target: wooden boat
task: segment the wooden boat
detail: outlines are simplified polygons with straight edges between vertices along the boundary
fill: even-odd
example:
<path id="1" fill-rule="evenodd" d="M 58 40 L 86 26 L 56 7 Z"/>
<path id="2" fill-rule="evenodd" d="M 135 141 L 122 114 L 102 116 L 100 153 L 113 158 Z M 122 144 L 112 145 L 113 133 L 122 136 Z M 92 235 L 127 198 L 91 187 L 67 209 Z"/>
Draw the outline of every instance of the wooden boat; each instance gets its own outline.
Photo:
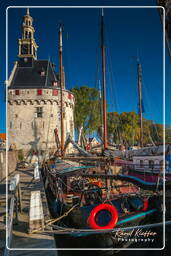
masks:
<path id="1" fill-rule="evenodd" d="M 91 156 L 84 152 L 84 159 L 80 162 L 74 157 L 64 161 L 64 141 L 61 139 L 61 152 L 55 157 L 45 162 L 42 167 L 42 175 L 44 182 L 51 213 L 55 222 L 53 226 L 54 230 L 60 234 L 66 234 L 70 236 L 75 237 L 108 234 L 112 234 L 116 228 L 139 225 L 141 223 L 149 223 L 153 220 L 154 221 L 162 216 L 162 192 L 163 184 L 158 184 L 157 188 L 155 183 L 145 183 L 144 181 L 131 178 L 127 175 L 120 175 L 112 166 L 109 159 L 102 156 L 97 157 L 91 162 Z M 103 95 L 103 123 L 104 127 L 103 140 L 104 144 L 102 149 L 106 150 L 108 145 L 107 140 L 106 99 L 105 70 L 105 60 L 104 62 L 105 53 L 103 33 L 103 13 L 102 11 L 101 22 L 102 60 L 102 73 Z M 61 100 L 61 138 L 63 138 L 62 111 L 62 97 Z M 60 54 L 63 52 L 60 45 Z M 62 56 L 60 55 L 60 59 L 62 64 Z M 59 78 L 62 79 L 62 73 Z M 60 28 L 60 36 L 62 35 Z M 62 91 L 62 81 L 61 84 L 60 82 Z M 116 241 L 115 246 L 118 246 Z M 82 151 L 77 147 L 80 152 Z"/>
<path id="2" fill-rule="evenodd" d="M 45 164 L 42 170 L 42 174 L 44 178 L 45 186 L 50 196 L 48 197 L 51 202 L 51 212 L 53 216 L 60 219 L 60 226 L 57 221 L 58 228 L 67 227 L 66 230 L 73 229 L 82 232 L 82 229 L 86 230 L 86 234 L 90 234 L 92 230 L 97 232 L 107 230 L 112 231 L 116 225 L 118 227 L 125 225 L 127 223 L 138 223 L 143 219 L 150 215 L 153 215 L 157 210 L 154 203 L 156 202 L 151 199 L 156 197 L 160 198 L 160 191 L 162 188 L 162 184 L 158 187 L 158 191 L 156 194 L 156 183 L 147 183 L 141 184 L 137 182 L 137 180 L 125 175 L 115 175 L 111 174 L 110 170 L 100 166 L 74 166 L 62 160 L 58 160 L 53 162 Z M 142 185 L 143 190 L 139 189 Z"/>

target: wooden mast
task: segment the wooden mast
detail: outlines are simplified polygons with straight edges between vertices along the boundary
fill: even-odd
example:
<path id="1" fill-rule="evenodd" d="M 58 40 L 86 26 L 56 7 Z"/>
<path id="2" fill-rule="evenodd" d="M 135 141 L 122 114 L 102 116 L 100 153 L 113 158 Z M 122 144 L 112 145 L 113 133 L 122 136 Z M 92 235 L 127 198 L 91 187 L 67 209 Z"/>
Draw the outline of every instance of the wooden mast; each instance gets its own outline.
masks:
<path id="1" fill-rule="evenodd" d="M 107 120 L 106 103 L 106 85 L 105 62 L 105 53 L 104 36 L 104 17 L 103 10 L 102 8 L 101 23 L 101 45 L 102 61 L 102 88 L 103 104 L 103 129 L 104 127 L 103 135 L 104 149 L 107 149 L 108 144 L 107 141 Z"/>
<path id="2" fill-rule="evenodd" d="M 137 66 L 138 82 L 138 90 L 139 106 L 139 112 L 140 128 L 140 147 L 143 147 L 143 111 L 142 96 L 142 68 L 140 63 L 138 62 L 137 61 Z"/>
<path id="3" fill-rule="evenodd" d="M 59 55 L 60 71 L 59 77 L 60 83 L 60 98 L 61 104 L 60 108 L 61 107 L 60 111 L 61 121 L 61 156 L 63 156 L 64 146 L 64 129 L 63 112 L 63 45 L 62 40 L 63 26 L 64 25 L 60 24 L 59 33 Z"/>

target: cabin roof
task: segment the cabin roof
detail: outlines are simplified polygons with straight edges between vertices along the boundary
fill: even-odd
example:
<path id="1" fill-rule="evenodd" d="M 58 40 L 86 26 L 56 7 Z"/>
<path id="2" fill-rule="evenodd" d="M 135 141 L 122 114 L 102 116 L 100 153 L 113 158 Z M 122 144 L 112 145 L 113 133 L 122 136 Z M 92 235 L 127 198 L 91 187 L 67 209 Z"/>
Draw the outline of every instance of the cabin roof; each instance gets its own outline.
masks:
<path id="1" fill-rule="evenodd" d="M 60 175 L 73 175 L 73 173 L 77 171 L 78 173 L 78 171 L 82 171 L 86 169 L 93 168 L 95 168 L 95 166 L 71 166 L 66 168 L 65 168 L 57 174 Z"/>

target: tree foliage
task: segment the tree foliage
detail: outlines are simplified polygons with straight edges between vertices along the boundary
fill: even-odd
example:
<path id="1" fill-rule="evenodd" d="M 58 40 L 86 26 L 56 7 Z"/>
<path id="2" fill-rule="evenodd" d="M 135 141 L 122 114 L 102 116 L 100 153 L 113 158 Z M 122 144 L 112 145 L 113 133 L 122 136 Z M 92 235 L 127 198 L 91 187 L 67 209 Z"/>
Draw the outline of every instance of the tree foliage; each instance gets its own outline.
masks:
<path id="1" fill-rule="evenodd" d="M 97 89 L 88 87 L 87 86 L 83 86 L 79 87 L 77 86 L 71 90 L 74 94 L 76 103 L 75 106 L 74 116 L 75 124 L 75 129 L 77 130 L 78 134 L 82 131 L 84 135 L 89 134 L 97 130 L 100 124 L 99 101 L 99 94 Z"/>
<path id="2" fill-rule="evenodd" d="M 100 107 L 99 94 L 97 89 L 84 86 L 79 87 L 77 86 L 71 90 L 74 94 L 75 98 L 75 109 L 74 114 L 75 128 L 77 132 L 79 138 L 82 136 L 90 135 L 95 131 L 101 138 L 102 136 L 101 121 L 102 119 L 100 115 Z M 116 112 L 107 112 L 107 119 L 108 139 L 111 143 L 122 144 L 128 146 L 139 145 L 140 139 L 140 128 L 139 115 L 134 112 L 124 112 L 120 114 Z M 154 121 L 143 119 L 143 141 L 144 145 L 151 144 L 157 144 L 163 142 L 163 124 L 154 124 Z M 171 142 L 171 128 L 167 126 L 166 131 L 166 142 Z"/>
<path id="3" fill-rule="evenodd" d="M 137 145 L 139 144 L 140 140 L 140 132 L 139 115 L 134 112 L 124 112 L 120 114 L 116 112 L 111 112 L 107 114 L 108 137 L 109 141 L 110 141 L 117 144 L 123 144 L 128 146 Z M 147 120 L 143 118 L 143 141 L 144 145 L 151 144 L 155 144 L 162 143 L 163 141 L 163 125 L 161 124 L 154 124 L 154 122 L 150 120 Z M 171 142 L 171 129 L 167 127 L 166 132 L 166 142 Z"/>

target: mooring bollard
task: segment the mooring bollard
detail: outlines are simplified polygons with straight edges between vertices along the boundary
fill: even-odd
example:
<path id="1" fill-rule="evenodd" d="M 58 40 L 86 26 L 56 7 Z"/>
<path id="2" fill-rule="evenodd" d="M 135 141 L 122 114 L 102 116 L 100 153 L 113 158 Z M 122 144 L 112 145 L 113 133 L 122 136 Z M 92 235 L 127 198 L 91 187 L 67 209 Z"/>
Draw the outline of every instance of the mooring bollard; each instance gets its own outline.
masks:
<path id="1" fill-rule="evenodd" d="M 40 179 L 39 168 L 39 163 L 37 162 L 35 163 L 34 172 L 34 180 L 39 180 Z"/>

